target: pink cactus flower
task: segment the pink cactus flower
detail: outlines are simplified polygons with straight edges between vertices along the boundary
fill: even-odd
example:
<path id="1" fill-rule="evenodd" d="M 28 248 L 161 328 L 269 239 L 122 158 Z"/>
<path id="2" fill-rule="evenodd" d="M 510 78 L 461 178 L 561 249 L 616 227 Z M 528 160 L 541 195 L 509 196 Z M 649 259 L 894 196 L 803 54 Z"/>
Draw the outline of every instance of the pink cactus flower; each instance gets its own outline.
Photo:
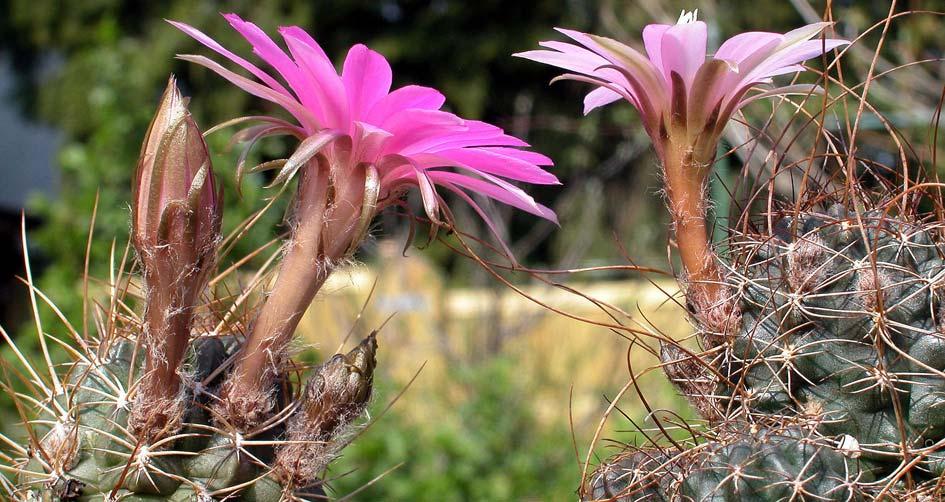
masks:
<path id="1" fill-rule="evenodd" d="M 549 41 L 539 43 L 546 49 L 515 54 L 520 57 L 552 65 L 572 72 L 557 77 L 591 83 L 597 86 L 584 100 L 584 113 L 622 98 L 629 101 L 638 111 L 661 161 L 676 242 L 684 270 L 688 296 L 696 312 L 717 312 L 717 305 L 726 305 L 722 274 L 709 242 L 705 219 L 705 184 L 714 161 L 720 136 L 731 117 L 751 100 L 773 95 L 814 91 L 817 87 L 807 85 L 780 87 L 752 93 L 759 85 L 772 83 L 772 77 L 804 70 L 800 63 L 848 43 L 838 39 L 813 39 L 830 23 L 814 23 L 786 33 L 749 32 L 737 35 L 725 41 L 712 57 L 707 57 L 707 28 L 694 12 L 683 12 L 676 25 L 652 24 L 645 27 L 642 34 L 646 56 L 634 49 L 612 39 L 565 29 L 558 30 L 576 43 Z M 720 319 L 735 318 L 726 314 L 714 316 Z M 703 319 L 703 324 L 719 324 Z"/>
<path id="2" fill-rule="evenodd" d="M 558 78 L 584 81 L 599 85 L 584 99 L 584 114 L 620 99 L 628 100 L 640 113 L 644 126 L 659 150 L 662 146 L 661 135 L 685 135 L 691 145 L 698 140 L 714 146 L 725 125 L 734 113 L 753 99 L 805 89 L 792 86 L 776 88 L 752 95 L 748 93 L 759 84 L 772 83 L 772 77 L 805 70 L 801 63 L 849 42 L 836 39 L 811 39 L 832 23 L 814 23 L 783 34 L 764 32 L 749 32 L 736 35 L 723 43 L 714 55 L 707 57 L 707 28 L 705 23 L 696 19 L 697 11 L 683 12 L 675 25 L 651 24 L 645 27 L 642 34 L 646 55 L 613 39 L 566 29 L 557 29 L 578 44 L 553 41 L 540 42 L 547 49 L 524 52 L 515 55 L 572 71 Z"/>
<path id="3" fill-rule="evenodd" d="M 380 54 L 361 44 L 350 47 L 340 74 L 317 42 L 298 26 L 282 27 L 278 30 L 288 49 L 288 54 L 258 27 L 234 14 L 224 14 L 227 21 L 252 45 L 254 53 L 273 68 L 282 81 L 224 47 L 200 31 L 186 24 L 172 21 L 173 25 L 253 75 L 257 80 L 242 76 L 203 56 L 186 55 L 181 58 L 207 67 L 247 92 L 281 106 L 295 118 L 296 125 L 273 117 L 266 124 L 249 129 L 243 136 L 252 141 L 269 134 L 292 134 L 303 140 L 302 145 L 280 172 L 278 180 L 284 181 L 318 153 L 324 155 L 349 169 L 366 166 L 376 169 L 379 180 L 378 209 L 397 200 L 407 185 L 418 186 L 427 216 L 439 222 L 440 200 L 433 187 L 439 186 L 457 194 L 469 203 L 491 224 L 480 207 L 469 197 L 469 193 L 478 193 L 525 211 L 556 222 L 553 211 L 537 202 L 523 190 L 510 183 L 559 184 L 557 177 L 542 168 L 553 164 L 546 156 L 525 149 L 527 143 L 486 122 L 463 119 L 442 109 L 445 99 L 441 93 L 429 87 L 410 85 L 391 90 L 392 74 L 388 61 Z"/>
<path id="4" fill-rule="evenodd" d="M 253 76 L 243 76 L 206 57 L 189 55 L 179 57 L 209 68 L 247 92 L 284 108 L 295 121 L 272 117 L 248 117 L 263 123 L 246 128 L 234 137 L 251 145 L 262 137 L 280 134 L 296 136 L 301 142 L 289 159 L 275 165 L 279 170 L 274 185 L 300 175 L 292 212 L 291 233 L 277 278 L 224 385 L 218 412 L 229 424 L 246 431 L 264 422 L 274 404 L 268 391 L 283 366 L 287 348 L 300 318 L 332 270 L 358 247 L 377 212 L 388 205 L 397 204 L 410 186 L 418 187 L 426 215 L 436 224 L 447 214 L 435 186 L 456 193 L 476 210 L 498 237 L 494 224 L 470 195 L 479 194 L 555 222 L 555 213 L 513 183 L 558 184 L 557 178 L 542 167 L 553 165 L 550 159 L 526 148 L 525 142 L 488 123 L 464 119 L 441 109 L 446 98 L 434 89 L 410 84 L 391 91 L 392 71 L 385 57 L 359 44 L 349 49 L 340 74 L 317 42 L 297 26 L 278 29 L 289 52 L 282 49 L 257 26 L 230 13 L 224 17 L 253 47 L 253 52 L 276 71 L 271 75 L 189 25 L 177 22 L 170 23 Z M 237 172 L 242 173 L 245 152 Z"/>

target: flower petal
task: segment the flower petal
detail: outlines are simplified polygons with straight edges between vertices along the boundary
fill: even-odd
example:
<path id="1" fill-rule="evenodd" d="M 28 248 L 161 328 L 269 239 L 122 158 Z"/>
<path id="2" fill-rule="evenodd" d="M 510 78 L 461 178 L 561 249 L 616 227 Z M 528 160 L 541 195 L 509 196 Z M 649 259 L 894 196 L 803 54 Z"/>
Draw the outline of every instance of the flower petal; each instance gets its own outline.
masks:
<path id="1" fill-rule="evenodd" d="M 720 104 L 717 98 L 716 90 L 723 82 L 729 71 L 728 62 L 718 59 L 707 61 L 697 72 L 688 97 L 688 129 L 691 135 L 697 135 L 707 126 L 715 126 L 705 122 L 711 114 L 713 109 Z"/>
<path id="2" fill-rule="evenodd" d="M 493 146 L 514 146 L 518 147 L 529 146 L 525 142 L 517 138 L 504 134 L 501 128 L 480 121 L 465 121 L 463 129 L 452 132 L 429 137 L 424 140 L 401 149 L 401 154 L 410 155 L 423 152 L 435 152 L 447 149 L 470 147 Z"/>
<path id="3" fill-rule="evenodd" d="M 215 72 L 238 87 L 253 95 L 280 105 L 295 117 L 305 128 L 317 129 L 319 122 L 310 111 L 293 98 L 269 87 L 265 86 L 233 72 L 212 60 L 203 56 L 193 55 L 177 55 L 178 59 L 192 62 L 205 67 Z"/>
<path id="4" fill-rule="evenodd" d="M 558 67 L 563 69 L 597 77 L 611 82 L 621 87 L 629 90 L 630 86 L 623 74 L 618 71 L 604 67 L 613 64 L 609 60 L 587 49 L 571 44 L 559 42 L 550 41 L 539 43 L 544 46 L 554 48 L 554 51 L 544 50 L 528 51 L 512 55 Z"/>
<path id="5" fill-rule="evenodd" d="M 778 33 L 762 32 L 746 32 L 734 36 L 725 41 L 715 53 L 714 58 L 727 61 L 732 63 L 736 71 L 744 73 L 751 69 L 741 68 L 741 63 L 751 56 L 761 53 L 765 57 L 775 50 L 778 44 L 783 41 L 784 36 Z"/>
<path id="6" fill-rule="evenodd" d="M 342 73 L 342 78 L 347 94 L 351 117 L 355 119 L 362 118 L 362 114 L 368 112 L 381 99 L 389 93 L 392 80 L 392 72 L 389 63 L 383 56 L 361 44 L 357 44 L 350 49 L 345 60 Z"/>
<path id="7" fill-rule="evenodd" d="M 661 58 L 660 65 L 663 75 L 667 82 L 671 81 L 671 73 L 676 72 L 682 77 L 687 89 L 691 88 L 696 73 L 706 60 L 707 32 L 706 24 L 700 20 L 695 22 L 678 24 L 672 26 L 663 33 L 661 45 Z"/>
<path id="8" fill-rule="evenodd" d="M 638 102 L 638 107 L 648 127 L 654 127 L 660 116 L 659 110 L 668 106 L 668 88 L 662 77 L 652 63 L 635 50 L 612 39 L 591 35 L 580 34 L 593 45 L 592 50 L 599 53 L 609 60 L 624 73 Z M 570 36 L 574 36 L 576 32 L 562 31 Z"/>
<path id="9" fill-rule="evenodd" d="M 247 70 L 267 85 L 277 91 L 290 96 L 289 91 L 270 75 L 243 58 L 233 53 L 199 30 L 187 24 L 171 20 L 166 21 L 207 47 Z"/>
<path id="10" fill-rule="evenodd" d="M 286 54 L 281 48 L 277 46 L 267 34 L 255 24 L 245 21 L 235 14 L 223 14 L 223 16 L 235 30 L 239 32 L 253 47 L 253 52 L 279 72 L 289 85 L 303 104 L 309 105 L 314 98 L 299 68 Z"/>
<path id="11" fill-rule="evenodd" d="M 371 109 L 365 116 L 365 120 L 382 127 L 389 118 L 404 110 L 415 109 L 438 110 L 445 103 L 445 97 L 438 91 L 432 88 L 414 85 L 408 85 L 395 90 L 375 103 Z"/>
<path id="12" fill-rule="evenodd" d="M 438 139 L 439 136 L 464 131 L 466 127 L 463 120 L 453 114 L 437 110 L 409 109 L 403 111 L 392 117 L 383 124 L 383 129 L 391 132 L 394 136 L 384 144 L 382 155 L 399 154 L 412 148 L 422 150 L 423 146 L 413 147 L 417 143 Z"/>
<path id="13" fill-rule="evenodd" d="M 553 210 L 536 202 L 523 191 L 511 191 L 488 182 L 471 177 L 447 171 L 436 171 L 432 170 L 427 172 L 430 178 L 439 183 L 444 181 L 476 192 L 522 210 L 549 220 L 557 224 L 558 220 Z"/>
<path id="14" fill-rule="evenodd" d="M 524 158 L 493 149 L 477 148 L 464 148 L 441 151 L 434 154 L 418 154 L 411 156 L 426 168 L 453 166 L 474 169 L 513 180 L 537 184 L 560 184 L 559 180 L 551 173 L 542 169 L 538 165 L 551 165 L 551 160 L 536 153 L 541 158 Z"/>
<path id="15" fill-rule="evenodd" d="M 293 57 L 303 71 L 309 86 L 316 95 L 320 110 L 324 120 L 323 125 L 328 128 L 341 129 L 351 133 L 352 124 L 349 120 L 347 99 L 344 85 L 336 70 L 318 49 L 303 38 L 299 38 L 294 31 L 286 29 L 279 29 Z"/>
<path id="16" fill-rule="evenodd" d="M 797 71 L 797 64 L 825 53 L 838 47 L 849 44 L 848 41 L 836 39 L 828 39 L 824 40 L 809 40 L 780 50 L 753 70 L 752 79 L 761 79 Z"/>
<path id="17" fill-rule="evenodd" d="M 642 35 L 645 49 L 649 58 L 657 68 L 662 68 L 662 38 L 666 31 L 672 27 L 672 25 L 664 24 L 651 24 L 644 27 Z"/>
<path id="18" fill-rule="evenodd" d="M 584 105 L 583 114 L 586 115 L 596 108 L 606 105 L 621 99 L 621 96 L 617 93 L 605 87 L 600 87 L 588 93 L 584 100 Z"/>

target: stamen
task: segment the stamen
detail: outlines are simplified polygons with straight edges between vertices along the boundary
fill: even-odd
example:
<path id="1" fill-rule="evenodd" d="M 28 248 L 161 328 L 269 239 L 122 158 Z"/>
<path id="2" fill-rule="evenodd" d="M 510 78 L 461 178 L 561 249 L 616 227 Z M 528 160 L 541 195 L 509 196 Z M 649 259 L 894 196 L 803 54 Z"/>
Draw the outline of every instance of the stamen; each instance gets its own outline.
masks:
<path id="1" fill-rule="evenodd" d="M 680 15 L 677 21 L 676 25 L 683 24 L 687 24 L 695 22 L 697 19 L 698 13 L 698 9 L 691 11 L 687 11 L 683 10 Z"/>

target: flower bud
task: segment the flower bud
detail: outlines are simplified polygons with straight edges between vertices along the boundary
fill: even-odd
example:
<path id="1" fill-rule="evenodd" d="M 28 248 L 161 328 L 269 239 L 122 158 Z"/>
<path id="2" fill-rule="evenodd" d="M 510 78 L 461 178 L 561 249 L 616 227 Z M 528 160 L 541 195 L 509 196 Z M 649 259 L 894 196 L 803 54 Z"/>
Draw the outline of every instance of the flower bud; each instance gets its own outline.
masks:
<path id="1" fill-rule="evenodd" d="M 172 433 L 179 427 L 183 413 L 179 368 L 189 342 L 197 302 L 213 270 L 221 223 L 220 196 L 216 190 L 208 148 L 180 93 L 172 76 L 144 140 L 134 183 L 132 241 L 141 262 L 146 286 L 146 300 L 143 331 L 145 342 L 145 373 L 137 386 L 128 426 L 139 440 L 148 442 Z"/>
<path id="2" fill-rule="evenodd" d="M 133 242 L 148 274 L 186 270 L 191 273 L 212 259 L 219 237 L 221 218 L 220 198 L 217 192 L 208 149 L 201 132 L 187 109 L 187 101 L 180 93 L 172 75 L 145 138 L 138 163 L 134 185 L 133 222 Z"/>
<path id="3" fill-rule="evenodd" d="M 298 410 L 289 421 L 287 429 L 287 441 L 277 452 L 274 470 L 277 478 L 284 484 L 299 488 L 315 483 L 317 476 L 333 458 L 346 429 L 364 410 L 371 395 L 373 384 L 373 374 L 376 363 L 375 355 L 377 348 L 376 337 L 373 333 L 345 355 L 337 354 L 315 369 L 308 382 Z"/>
<path id="4" fill-rule="evenodd" d="M 370 397 L 373 383 L 373 372 L 376 365 L 375 355 L 377 348 L 376 336 L 372 334 L 345 355 L 337 354 L 317 368 L 307 384 L 299 418 L 305 422 L 306 430 L 317 431 L 322 435 L 330 436 L 339 428 L 344 426 L 360 414 Z"/>

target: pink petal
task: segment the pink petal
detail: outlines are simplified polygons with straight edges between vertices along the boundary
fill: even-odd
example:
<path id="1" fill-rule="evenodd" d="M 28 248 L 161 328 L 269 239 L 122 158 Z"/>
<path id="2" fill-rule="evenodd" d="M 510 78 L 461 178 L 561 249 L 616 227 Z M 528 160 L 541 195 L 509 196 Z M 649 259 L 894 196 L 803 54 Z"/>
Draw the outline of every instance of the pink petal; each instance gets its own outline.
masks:
<path id="1" fill-rule="evenodd" d="M 448 149 L 487 146 L 528 146 L 526 143 L 517 138 L 504 134 L 501 128 L 483 122 L 473 121 L 465 121 L 463 129 L 428 137 L 400 150 L 403 155 L 410 155 L 423 152 L 435 152 Z"/>
<path id="2" fill-rule="evenodd" d="M 382 152 L 383 155 L 400 154 L 409 149 L 416 143 L 430 140 L 432 138 L 465 130 L 466 128 L 462 119 L 450 113 L 436 110 L 407 109 L 393 116 L 383 124 L 383 129 L 390 131 L 394 136 L 386 143 Z"/>
<path id="3" fill-rule="evenodd" d="M 225 68 L 214 61 L 203 56 L 189 55 L 181 55 L 177 58 L 201 65 L 215 72 L 238 87 L 253 95 L 280 105 L 290 113 L 306 128 L 317 129 L 319 123 L 312 113 L 294 99 L 282 93 L 237 74 Z"/>
<path id="4" fill-rule="evenodd" d="M 485 122 L 472 120 L 465 120 L 468 131 L 460 134 L 455 138 L 450 141 L 449 146 L 454 147 L 477 146 L 506 146 L 525 147 L 530 146 L 525 141 L 505 133 L 503 129 L 499 127 Z"/>
<path id="5" fill-rule="evenodd" d="M 293 31 L 283 29 L 281 32 L 295 60 L 303 70 L 309 87 L 317 96 L 325 126 L 351 133 L 351 124 L 348 118 L 348 102 L 343 82 L 329 61 L 305 39 L 297 38 Z"/>
<path id="6" fill-rule="evenodd" d="M 368 162 L 372 162 L 378 158 L 386 141 L 394 135 L 390 132 L 360 121 L 355 121 L 355 133 L 352 138 L 354 142 L 352 148 L 355 153 L 352 157 Z"/>
<path id="7" fill-rule="evenodd" d="M 519 181 L 538 184 L 561 184 L 555 175 L 543 169 L 538 165 L 551 165 L 551 161 L 543 156 L 538 159 L 521 158 L 504 152 L 481 148 L 463 148 L 436 152 L 435 157 L 430 157 L 419 154 L 414 157 L 429 161 L 424 163 L 427 167 L 444 166 L 454 166 L 474 169 L 506 178 Z M 540 164 L 533 162 L 529 160 L 537 160 Z"/>
<path id="8" fill-rule="evenodd" d="M 662 68 L 662 38 L 666 31 L 672 27 L 672 25 L 662 24 L 651 24 L 644 27 L 642 35 L 645 49 L 649 58 L 657 68 Z"/>
<path id="9" fill-rule="evenodd" d="M 826 28 L 834 24 L 830 22 L 817 22 L 794 29 L 788 32 L 783 35 L 782 46 L 791 46 L 797 43 L 809 40 L 816 35 L 820 33 Z"/>
<path id="10" fill-rule="evenodd" d="M 427 171 L 428 176 L 435 182 L 445 182 L 459 186 L 494 199 L 514 207 L 549 220 L 557 224 L 557 217 L 551 209 L 536 202 L 529 196 L 522 191 L 511 191 L 505 188 L 471 177 L 447 171 Z"/>
<path id="11" fill-rule="evenodd" d="M 392 79 L 391 67 L 388 62 L 383 56 L 361 44 L 357 44 L 350 49 L 344 63 L 342 77 L 347 93 L 351 117 L 356 118 L 362 118 L 362 114 L 368 112 L 381 99 L 389 93 Z"/>
<path id="12" fill-rule="evenodd" d="M 773 54 L 776 48 L 780 44 L 782 39 L 778 37 L 767 38 L 765 44 L 757 47 L 752 50 L 737 51 L 738 47 L 733 46 L 730 54 L 738 54 L 741 58 L 737 63 L 737 67 L 726 75 L 715 90 L 712 99 L 713 103 L 721 99 L 724 103 L 722 107 L 727 107 L 732 97 L 737 94 L 747 85 L 754 85 L 755 81 L 751 80 L 754 70 Z M 721 59 L 732 62 L 724 58 L 720 58 L 717 54 L 715 59 Z"/>
<path id="13" fill-rule="evenodd" d="M 596 108 L 606 105 L 621 99 L 621 96 L 617 93 L 605 87 L 600 87 L 589 93 L 584 100 L 584 108 L 583 113 L 586 115 Z"/>
<path id="14" fill-rule="evenodd" d="M 753 73 L 754 78 L 765 78 L 776 75 L 783 74 L 789 72 L 779 72 L 780 68 L 792 66 L 812 58 L 820 56 L 826 52 L 834 49 L 840 46 L 849 44 L 849 41 L 834 39 L 819 40 L 820 39 L 802 42 L 788 48 L 780 50 L 774 55 L 759 66 Z"/>
<path id="15" fill-rule="evenodd" d="M 366 120 L 372 123 L 383 126 L 387 120 L 401 111 L 409 109 L 439 110 L 445 102 L 445 97 L 438 91 L 432 88 L 414 85 L 408 85 L 395 90 L 378 101 L 365 116 Z"/>
<path id="16" fill-rule="evenodd" d="M 632 98 L 636 100 L 635 104 L 642 116 L 646 128 L 655 132 L 661 110 L 668 107 L 669 89 L 660 73 L 651 61 L 635 50 L 613 39 L 566 30 L 558 30 L 583 44 L 590 44 L 589 48 L 608 59 L 616 67 L 621 69 L 628 81 L 633 92 Z M 610 89 L 616 92 L 620 89 Z"/>
<path id="17" fill-rule="evenodd" d="M 539 166 L 553 166 L 554 162 L 548 157 L 538 152 L 514 148 L 495 146 L 485 146 L 478 148 L 478 150 L 491 152 L 520 160 Z"/>
<path id="18" fill-rule="evenodd" d="M 750 71 L 750 68 L 742 68 L 741 63 L 751 56 L 761 54 L 765 57 L 771 53 L 784 38 L 781 34 L 765 32 L 747 32 L 733 36 L 723 43 L 715 54 L 713 58 L 731 62 L 739 72 Z"/>
<path id="19" fill-rule="evenodd" d="M 687 89 L 690 88 L 696 73 L 706 60 L 707 28 L 705 23 L 701 21 L 673 25 L 663 33 L 661 47 L 661 64 L 663 75 L 667 82 L 671 82 L 671 73 L 676 72 L 682 77 Z"/>
<path id="20" fill-rule="evenodd" d="M 529 51 L 513 54 L 516 56 L 568 70 L 603 79 L 613 83 L 631 92 L 629 83 L 622 73 L 611 68 L 602 67 L 613 65 L 611 61 L 587 49 L 570 44 L 551 41 L 539 43 L 544 46 L 556 49 L 555 51 L 541 50 Z"/>
<path id="21" fill-rule="evenodd" d="M 290 36 L 294 39 L 306 45 L 321 59 L 329 64 L 332 64 L 330 59 L 320 45 L 303 29 L 297 26 L 281 26 L 278 31 L 283 37 Z"/>
<path id="22" fill-rule="evenodd" d="M 289 91 L 271 76 L 253 64 L 228 50 L 211 38 L 202 32 L 191 26 L 177 21 L 168 20 L 166 21 L 207 47 L 247 70 L 267 85 L 275 90 L 287 95 L 290 95 Z"/>
<path id="23" fill-rule="evenodd" d="M 306 105 L 310 105 L 314 98 L 299 68 L 286 54 L 281 48 L 277 46 L 267 34 L 255 24 L 242 20 L 237 14 L 223 14 L 224 17 L 234 29 L 240 33 L 253 47 L 253 52 L 279 72 L 293 90 L 301 102 Z"/>

